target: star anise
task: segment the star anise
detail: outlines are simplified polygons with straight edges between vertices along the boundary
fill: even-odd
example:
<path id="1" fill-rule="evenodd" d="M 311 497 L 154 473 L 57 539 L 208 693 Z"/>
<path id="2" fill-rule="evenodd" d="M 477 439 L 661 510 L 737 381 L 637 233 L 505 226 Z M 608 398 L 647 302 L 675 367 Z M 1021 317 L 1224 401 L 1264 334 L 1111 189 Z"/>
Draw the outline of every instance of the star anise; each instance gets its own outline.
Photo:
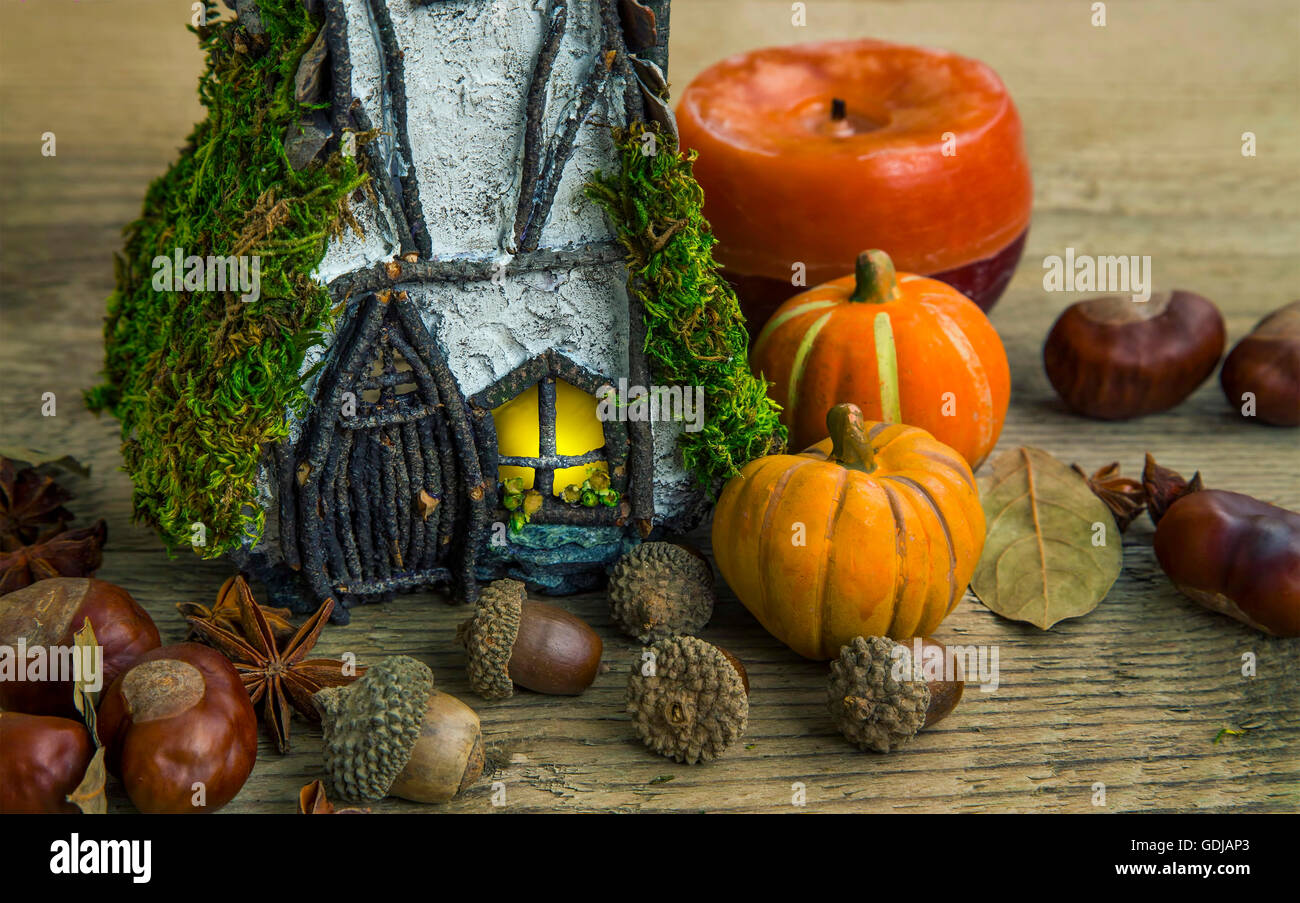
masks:
<path id="1" fill-rule="evenodd" d="M 304 623 L 282 649 L 265 615 L 253 598 L 246 582 L 237 578 L 234 585 L 243 636 L 196 618 L 187 619 L 194 629 L 234 664 L 254 705 L 263 704 L 263 720 L 282 754 L 289 750 L 290 706 L 310 720 L 320 720 L 311 697 L 322 688 L 346 685 L 358 677 L 366 670 L 360 667 L 348 675 L 341 661 L 333 659 L 305 659 L 315 645 L 335 603 L 331 597 Z"/>
<path id="2" fill-rule="evenodd" d="M 18 468 L 11 459 L 0 457 L 0 550 L 13 551 L 21 547 L 40 543 L 63 531 L 73 516 L 63 505 L 73 497 L 51 477 L 40 473 L 32 467 Z"/>
<path id="3" fill-rule="evenodd" d="M 20 589 L 40 580 L 52 577 L 82 577 L 94 575 L 102 563 L 102 549 L 106 536 L 106 522 L 102 518 L 89 527 L 60 532 L 35 544 L 19 546 L 9 551 L 0 552 L 0 595 Z"/>
<path id="4" fill-rule="evenodd" d="M 193 619 L 201 620 L 211 625 L 241 636 L 246 640 L 251 638 L 243 635 L 239 609 L 237 583 L 242 582 L 247 586 L 245 577 L 241 574 L 227 579 L 218 592 L 215 602 L 210 607 L 194 601 L 176 603 L 176 608 L 187 621 Z M 278 643 L 286 643 L 298 630 L 291 622 L 291 613 L 289 609 L 259 605 Z M 192 626 L 186 641 L 195 640 L 204 643 L 204 638 Z"/>
<path id="5" fill-rule="evenodd" d="M 1078 464 L 1071 465 L 1073 469 L 1086 480 L 1093 493 L 1103 501 L 1111 512 L 1120 531 L 1125 531 L 1135 518 L 1145 509 L 1147 502 L 1147 495 L 1142 483 L 1135 479 L 1122 477 L 1119 462 L 1113 462 L 1096 471 L 1090 478 Z"/>
<path id="6" fill-rule="evenodd" d="M 1189 482 L 1175 471 L 1158 465 L 1149 452 L 1146 456 L 1143 477 L 1143 484 L 1148 497 L 1148 510 L 1153 524 L 1157 524 L 1169 507 L 1181 497 L 1192 492 L 1201 491 L 1204 487 L 1198 470 Z"/>

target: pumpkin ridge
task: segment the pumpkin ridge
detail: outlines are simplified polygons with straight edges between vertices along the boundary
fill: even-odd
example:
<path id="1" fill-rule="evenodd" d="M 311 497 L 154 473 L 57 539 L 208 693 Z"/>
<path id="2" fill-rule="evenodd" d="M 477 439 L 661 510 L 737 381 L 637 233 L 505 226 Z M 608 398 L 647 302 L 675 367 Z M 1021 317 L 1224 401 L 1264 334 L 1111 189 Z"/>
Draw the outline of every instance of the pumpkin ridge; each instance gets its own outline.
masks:
<path id="1" fill-rule="evenodd" d="M 920 303 L 940 324 L 942 334 L 964 363 L 972 380 L 978 415 L 975 419 L 979 432 L 979 448 L 987 445 L 992 437 L 993 407 L 992 390 L 984 364 L 963 330 L 948 314 L 931 302 L 924 298 Z"/>
<path id="2" fill-rule="evenodd" d="M 874 425 L 867 431 L 866 438 L 870 441 L 874 442 L 875 438 L 891 426 L 897 425 L 886 422 L 881 422 Z M 873 448 L 877 452 L 883 451 L 884 447 L 889 443 L 885 443 L 878 448 Z"/>
<path id="3" fill-rule="evenodd" d="M 801 467 L 798 463 L 783 470 L 769 491 L 759 532 L 759 561 L 769 563 L 775 560 L 768 550 L 771 533 L 771 524 L 780 502 L 783 491 L 795 472 Z M 768 588 L 774 582 L 769 579 L 758 580 L 760 595 L 760 607 L 766 616 L 769 608 Z M 760 621 L 767 620 L 760 617 Z"/>
<path id="4" fill-rule="evenodd" d="M 926 458 L 946 466 L 955 472 L 972 491 L 979 492 L 970 473 L 969 465 L 958 466 L 956 460 L 937 452 L 930 450 L 919 450 L 917 453 Z"/>
<path id="5" fill-rule="evenodd" d="M 833 311 L 828 311 L 810 326 L 800 341 L 792 362 L 787 394 L 789 408 L 794 409 L 797 402 L 797 395 L 799 384 L 802 378 L 809 354 L 820 332 L 832 316 Z"/>
<path id="6" fill-rule="evenodd" d="M 904 476 L 890 476 L 885 479 L 891 479 L 912 487 L 927 503 L 938 519 L 943 530 L 947 545 L 949 560 L 948 576 L 949 590 L 949 603 L 944 614 L 950 613 L 959 600 L 958 595 L 959 588 L 956 579 L 956 548 L 949 523 L 941 508 L 927 487 L 912 478 Z"/>
<path id="7" fill-rule="evenodd" d="M 899 614 L 903 608 L 902 601 L 906 586 L 905 571 L 907 540 L 901 501 L 895 490 L 882 480 L 879 484 L 885 493 L 888 500 L 893 520 L 896 543 L 896 562 L 894 578 L 893 609 L 887 634 L 892 637 L 896 631 Z"/>
<path id="8" fill-rule="evenodd" d="M 821 603 L 821 612 L 815 628 L 814 647 L 821 650 L 826 626 L 832 614 L 830 600 L 827 588 L 828 577 L 835 562 L 835 547 L 833 539 L 837 522 L 844 509 L 847 496 L 846 489 L 849 477 L 849 469 L 840 468 L 835 492 L 833 509 L 828 513 L 824 539 L 825 554 L 821 558 L 818 574 L 817 589 Z"/>

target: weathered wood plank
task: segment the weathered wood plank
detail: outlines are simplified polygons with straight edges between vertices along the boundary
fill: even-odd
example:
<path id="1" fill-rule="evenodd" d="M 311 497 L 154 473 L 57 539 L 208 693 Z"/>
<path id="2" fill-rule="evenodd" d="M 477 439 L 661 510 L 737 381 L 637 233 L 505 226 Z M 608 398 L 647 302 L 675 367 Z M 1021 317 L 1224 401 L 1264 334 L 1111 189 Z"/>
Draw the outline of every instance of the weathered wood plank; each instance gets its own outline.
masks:
<path id="1" fill-rule="evenodd" d="M 838 737 L 824 712 L 824 665 L 803 661 L 766 635 L 728 592 L 705 635 L 745 660 L 752 682 L 751 727 L 743 749 L 709 766 L 684 767 L 648 754 L 633 736 L 623 709 L 624 679 L 640 648 L 613 630 L 600 593 L 564 601 L 602 632 L 609 668 L 580 699 L 524 695 L 491 704 L 471 694 L 452 635 L 464 613 L 427 594 L 357 609 L 349 628 L 329 627 L 318 648 L 324 654 L 355 653 L 363 662 L 405 652 L 430 663 L 441 686 L 477 707 L 512 811 L 792 811 L 793 784 L 805 785 L 808 809 L 820 811 L 1093 811 L 1093 783 L 1106 783 L 1106 811 L 1300 811 L 1300 670 L 1295 641 L 1272 640 L 1203 610 L 1176 592 L 1155 566 L 1149 523 L 1140 520 L 1125 541 L 1125 571 L 1097 611 L 1046 632 L 1000 620 L 968 597 L 938 633 L 945 641 L 998 646 L 1001 685 L 990 694 L 972 687 L 953 717 L 888 758 L 855 752 Z M 1013 402 L 1001 445 L 1034 444 L 1090 468 L 1116 459 L 1136 471 L 1147 449 L 1176 469 L 1201 469 L 1207 481 L 1300 509 L 1300 435 L 1234 422 L 1213 380 L 1175 411 L 1127 424 L 1090 424 L 1064 413 L 1041 372 L 1040 343 L 1056 314 L 1077 296 L 1042 292 L 1041 259 L 1071 245 L 1082 253 L 1151 254 L 1158 287 L 1194 288 L 1220 303 L 1235 341 L 1265 312 L 1293 299 L 1300 274 L 1300 196 L 1293 36 L 1300 18 L 1294 4 L 1272 0 L 1220 4 L 1188 0 L 1111 4 L 1106 29 L 1088 26 L 1088 5 L 998 0 L 899 3 L 833 0 L 810 4 L 808 28 L 792 28 L 784 0 L 693 0 L 674 9 L 672 81 L 680 87 L 714 58 L 752 46 L 862 34 L 948 47 L 983 58 L 1005 77 L 1020 105 L 1036 177 L 1036 210 L 1025 261 L 993 318 L 1006 343 L 1013 371 Z M 120 232 L 199 114 L 191 91 L 200 61 L 185 31 L 189 8 L 160 0 L 138 0 L 128 17 L 115 4 L 6 4 L 0 7 L 0 102 L 7 113 L 0 153 L 0 398 L 3 441 L 65 450 L 94 466 L 91 480 L 73 480 L 75 512 L 109 518 L 110 542 L 102 577 L 128 586 L 155 615 L 167 641 L 185 635 L 174 602 L 212 597 L 228 568 L 164 555 L 152 533 L 130 522 L 130 483 L 118 467 L 118 425 L 84 412 L 77 400 L 102 363 L 99 332 Z M 297 787 L 321 775 L 319 731 L 297 720 L 292 754 L 280 758 L 264 740 L 257 769 L 231 811 L 292 811 Z M 460 800 L 424 811 L 491 811 L 493 789 L 487 778 Z M 1259 135 L 1259 157 L 1240 157 L 1240 133 Z M 40 157 L 40 134 L 58 135 L 58 157 Z M 41 392 L 57 393 L 57 417 L 40 416 Z M 1256 678 L 1240 675 L 1247 651 L 1259 657 Z M 416 805 L 386 800 L 376 810 L 418 810 Z M 1221 728 L 1255 727 L 1214 743 Z M 151 53 L 121 55 L 120 47 L 146 45 Z"/>

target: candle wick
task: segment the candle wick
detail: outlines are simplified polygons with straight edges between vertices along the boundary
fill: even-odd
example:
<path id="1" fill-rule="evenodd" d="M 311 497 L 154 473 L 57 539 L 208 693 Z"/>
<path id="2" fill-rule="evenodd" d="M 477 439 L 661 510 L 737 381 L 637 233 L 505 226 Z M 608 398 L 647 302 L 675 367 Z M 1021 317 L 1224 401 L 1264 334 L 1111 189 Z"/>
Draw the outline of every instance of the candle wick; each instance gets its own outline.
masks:
<path id="1" fill-rule="evenodd" d="M 831 105 L 831 119 L 834 121 L 839 121 L 846 118 L 846 101 L 841 98 L 833 98 Z"/>

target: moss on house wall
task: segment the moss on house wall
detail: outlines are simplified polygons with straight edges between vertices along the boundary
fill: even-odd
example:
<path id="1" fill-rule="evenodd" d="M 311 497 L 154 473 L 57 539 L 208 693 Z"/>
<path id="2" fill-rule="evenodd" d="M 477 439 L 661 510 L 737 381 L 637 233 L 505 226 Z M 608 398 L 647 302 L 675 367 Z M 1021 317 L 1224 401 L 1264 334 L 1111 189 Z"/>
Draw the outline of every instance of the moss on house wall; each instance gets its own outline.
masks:
<path id="1" fill-rule="evenodd" d="M 105 382 L 86 393 L 92 410 L 110 410 L 121 422 L 125 468 L 134 482 L 135 517 L 156 527 L 170 548 L 190 546 L 196 522 L 204 525 L 207 544 L 197 552 L 211 558 L 261 534 L 264 514 L 256 502 L 256 482 L 262 449 L 287 437 L 286 410 L 302 410 L 308 402 L 299 375 L 305 352 L 334 317 L 329 292 L 308 277 L 324 256 L 328 238 L 351 225 L 346 199 L 368 180 L 354 159 L 334 154 L 295 173 L 281 144 L 289 125 L 309 112 L 294 99 L 294 74 L 320 28 L 298 0 L 259 0 L 264 35 L 251 35 L 235 21 L 218 21 L 218 6 L 208 0 L 208 26 L 193 28 L 208 59 L 198 89 L 208 117 L 196 126 L 178 160 L 148 189 L 141 217 L 126 228 L 126 247 L 116 260 L 117 287 L 107 302 Z M 247 304 L 237 292 L 155 292 L 152 261 L 181 247 L 188 255 L 260 255 L 261 298 Z"/>
<path id="2" fill-rule="evenodd" d="M 777 406 L 766 395 L 766 384 L 752 375 L 748 365 L 748 335 L 735 293 L 721 275 L 711 252 L 716 240 L 703 214 L 703 192 L 691 173 L 695 152 L 683 154 L 656 124 L 633 123 L 629 129 L 614 128 L 614 139 L 620 155 L 620 171 L 596 176 L 588 185 L 588 196 L 607 212 L 629 259 L 629 289 L 643 305 L 646 330 L 645 348 L 655 380 L 663 384 L 701 385 L 705 393 L 705 426 L 700 432 L 682 432 L 679 446 L 685 467 L 707 488 L 735 474 L 750 460 L 779 450 L 785 445 L 786 431 L 779 421 Z"/>

